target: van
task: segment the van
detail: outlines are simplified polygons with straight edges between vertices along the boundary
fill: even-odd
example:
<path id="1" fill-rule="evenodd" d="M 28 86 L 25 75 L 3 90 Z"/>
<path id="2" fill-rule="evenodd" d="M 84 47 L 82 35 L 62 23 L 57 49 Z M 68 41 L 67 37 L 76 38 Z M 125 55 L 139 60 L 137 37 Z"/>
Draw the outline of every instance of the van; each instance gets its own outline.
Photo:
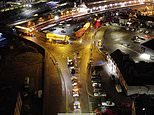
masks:
<path id="1" fill-rule="evenodd" d="M 122 89 L 120 84 L 116 84 L 115 87 L 117 92 L 120 93 L 122 92 Z"/>
<path id="2" fill-rule="evenodd" d="M 25 77 L 25 85 L 29 85 L 30 84 L 30 80 L 29 77 Z"/>

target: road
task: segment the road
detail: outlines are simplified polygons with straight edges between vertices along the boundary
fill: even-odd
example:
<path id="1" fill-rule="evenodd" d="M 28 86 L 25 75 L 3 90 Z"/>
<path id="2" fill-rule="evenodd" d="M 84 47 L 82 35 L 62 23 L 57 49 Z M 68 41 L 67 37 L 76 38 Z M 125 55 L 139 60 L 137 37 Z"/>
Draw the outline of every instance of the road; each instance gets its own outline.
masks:
<path id="1" fill-rule="evenodd" d="M 79 77 L 79 81 L 81 86 L 80 91 L 80 96 L 81 108 L 82 112 L 89 112 L 89 105 L 84 103 L 88 103 L 87 92 L 86 88 L 87 66 L 89 60 L 90 54 L 91 39 L 92 37 L 93 32 L 88 32 L 81 38 L 82 40 L 82 42 L 79 40 L 73 42 L 73 40 L 71 45 L 58 45 L 61 47 L 57 47 L 52 50 L 52 53 L 55 57 L 57 61 L 61 71 L 64 79 L 65 81 L 67 93 L 66 94 L 66 105 L 67 103 L 68 100 L 68 105 L 65 106 L 68 106 L 67 111 L 68 112 L 72 112 L 72 108 L 71 110 L 73 104 L 72 91 L 72 87 L 70 78 L 71 76 L 69 72 L 68 68 L 66 64 L 67 63 L 66 58 L 68 57 L 73 58 L 75 53 L 79 53 L 79 55 L 80 59 L 78 63 L 79 67 L 79 72 L 75 75 Z"/>
<path id="2" fill-rule="evenodd" d="M 82 17 L 90 15 L 95 15 L 97 13 L 105 12 L 105 11 L 118 9 L 121 8 L 131 7 L 143 5 L 145 4 L 141 4 L 137 2 L 138 3 L 134 2 L 123 2 L 123 4 L 118 4 L 118 3 L 115 5 L 109 5 L 111 4 L 106 5 L 102 5 L 102 7 L 96 10 L 92 11 L 92 7 L 90 10 L 89 8 L 90 12 L 80 12 L 71 14 L 71 13 L 67 15 L 59 17 L 59 19 L 58 20 L 52 19 L 50 19 L 46 21 L 39 23 L 38 22 L 38 21 L 35 20 L 34 22 L 37 23 L 39 24 L 37 24 L 34 26 L 32 27 L 35 28 L 37 30 L 42 30 L 42 28 L 46 28 L 48 26 L 56 23 L 58 24 L 59 22 L 73 18 Z M 26 19 L 27 20 L 25 17 L 26 16 L 32 17 L 28 19 L 30 20 L 34 20 L 36 18 L 33 16 L 35 13 L 40 14 L 42 13 L 38 10 L 40 10 L 39 8 L 37 9 L 33 8 L 35 9 L 28 9 L 26 12 L 26 10 L 22 13 L 17 14 L 22 16 L 19 17 L 23 18 L 22 20 L 20 19 L 16 20 L 15 24 L 19 23 L 20 22 L 22 21 L 24 24 Z M 47 14 L 46 12 L 46 15 L 49 14 L 49 10 Z M 13 19 L 17 19 L 14 17 L 14 18 L 12 17 Z M 14 25 L 14 24 L 10 24 L 13 25 Z"/>
<path id="3" fill-rule="evenodd" d="M 95 62 L 95 63 L 104 62 L 104 58 L 102 55 L 95 46 L 94 42 L 93 41 L 93 36 L 95 31 L 87 31 L 87 32 L 83 37 L 76 41 L 72 41 L 72 44 L 66 44 L 68 45 L 60 44 L 53 44 L 41 41 L 41 40 L 37 39 L 39 38 L 23 37 L 34 42 L 37 44 L 41 45 L 46 51 L 45 63 L 46 67 L 45 72 L 45 77 L 44 81 L 45 85 L 44 92 L 44 115 L 51 115 L 56 114 L 59 112 L 72 112 L 73 110 L 73 102 L 74 100 L 72 96 L 72 86 L 70 78 L 71 77 L 67 63 L 66 58 L 69 57 L 74 58 L 74 53 L 79 53 L 80 59 L 78 63 L 79 63 L 79 72 L 80 73 L 76 74 L 80 79 L 81 88 L 80 89 L 80 96 L 81 108 L 82 112 L 87 112 L 91 111 L 91 106 L 89 103 L 89 92 L 87 88 L 87 77 L 89 77 L 88 71 L 87 70 L 87 66 L 89 62 L 89 59 L 92 57 Z M 102 36 L 102 30 L 98 31 L 96 35 L 100 40 L 104 37 L 105 46 L 104 49 L 111 53 L 112 52 L 116 49 L 118 48 L 123 51 L 132 55 L 132 57 L 138 55 L 138 52 L 130 47 L 126 47 L 122 45 L 121 46 L 121 42 L 127 42 L 127 40 L 130 36 L 129 35 L 131 34 L 119 31 L 118 30 L 120 29 L 110 28 L 112 29 L 107 29 L 107 30 L 104 36 Z M 104 77 L 104 81 L 110 81 L 108 77 Z M 109 90 L 113 88 L 113 86 L 110 86 L 108 90 L 110 91 L 110 95 L 113 93 Z M 107 86 L 109 86 L 107 82 L 103 84 Z M 104 73 L 104 76 L 108 76 L 107 73 Z M 79 41 L 82 39 L 82 42 Z"/>
<path id="4" fill-rule="evenodd" d="M 117 49 L 119 49 L 125 53 L 130 55 L 130 56 L 133 60 L 137 62 L 141 61 L 145 61 L 149 62 L 153 60 L 145 60 L 141 58 L 140 59 L 140 54 L 142 54 L 140 47 L 140 44 L 144 42 L 147 40 L 144 41 L 144 40 L 139 43 L 134 43 L 131 39 L 135 36 L 139 36 L 140 34 L 140 33 L 128 31 L 122 29 L 121 27 L 117 26 L 110 26 L 109 28 L 108 26 L 108 30 L 107 28 L 104 35 L 104 45 L 105 43 L 103 50 L 105 50 L 110 53 L 111 53 Z M 101 31 L 105 31 L 103 29 L 98 32 L 96 36 L 99 38 L 102 38 L 102 34 Z M 152 51 L 150 54 L 153 55 Z M 128 45 L 130 46 L 127 46 Z"/>
<path id="5" fill-rule="evenodd" d="M 113 40 L 109 34 L 113 35 L 112 34 L 112 31 L 109 31 L 110 28 L 108 27 L 103 27 L 99 29 L 96 32 L 94 37 L 95 43 L 93 46 L 92 54 L 93 62 L 93 66 L 99 66 L 101 68 L 101 72 L 102 86 L 103 90 L 106 92 L 107 96 L 106 98 L 99 97 L 89 96 L 93 111 L 95 111 L 96 107 L 97 109 L 98 107 L 97 105 L 101 103 L 103 101 L 110 100 L 116 104 L 120 103 L 121 102 L 131 102 L 131 99 L 128 97 L 123 93 L 117 93 L 114 82 L 112 81 L 110 77 L 110 73 L 108 67 L 107 62 L 105 58 L 106 58 L 106 55 L 101 51 L 105 51 L 104 50 L 110 53 L 110 51 L 114 51 L 117 46 L 116 47 L 114 42 L 113 44 Z M 127 109 L 119 108 L 117 105 L 116 107 L 112 107 L 109 109 L 114 110 L 115 110 L 120 114 L 130 114 L 128 110 Z M 101 40 L 105 42 L 104 45 L 104 47 L 100 49 L 97 45 L 96 42 L 98 41 Z M 111 41 L 106 42 L 106 39 Z M 88 87 L 90 88 L 88 89 L 92 91 L 93 90 L 89 89 L 93 87 Z M 103 48 L 107 46 L 108 46 L 106 50 L 106 47 L 105 49 Z M 91 80 L 90 83 L 88 84 L 91 84 Z M 110 46 L 108 45 L 109 43 L 110 45 Z M 110 32 L 105 32 L 108 31 Z M 120 32 L 122 33 L 121 30 Z M 105 37 L 108 36 L 110 37 Z"/>
<path id="6" fill-rule="evenodd" d="M 121 5 L 122 4 L 115 6 L 117 5 L 113 5 L 112 7 L 109 5 L 103 5 L 102 8 L 98 9 L 100 10 L 94 10 L 93 12 L 91 7 L 91 9 L 88 9 L 92 11 L 89 12 L 82 12 L 72 13 L 71 15 L 71 13 L 67 15 L 63 16 L 60 16 L 59 19 L 55 20 L 56 19 L 51 19 L 35 25 L 36 26 L 32 27 L 38 30 L 42 30 L 44 29 L 41 29 L 45 27 L 45 29 L 47 25 L 51 25 L 57 23 L 57 24 L 62 21 L 76 18 L 81 17 L 85 17 L 91 15 L 95 15 L 97 13 L 105 12 L 105 11 L 118 9 L 121 8 L 132 7 L 137 6 L 142 4 L 138 3 L 134 3 L 133 2 L 129 3 L 124 5 L 125 6 Z"/>
<path id="7" fill-rule="evenodd" d="M 48 115 L 52 113 L 53 115 L 53 111 L 60 112 L 72 112 L 73 110 L 73 104 L 72 87 L 69 70 L 67 66 L 67 60 L 66 62 L 67 57 L 74 58 L 74 53 L 79 53 L 80 58 L 79 63 L 79 73 L 76 75 L 79 77 L 81 86 L 80 90 L 80 94 L 81 108 L 82 112 L 89 112 L 89 105 L 84 103 L 88 103 L 86 84 L 87 70 L 87 65 L 89 61 L 90 53 L 91 41 L 93 33 L 93 31 L 87 31 L 87 32 L 83 37 L 76 41 L 72 41 L 72 44 L 66 44 L 68 45 L 60 44 L 56 44 L 46 43 L 37 39 L 38 38 L 25 37 L 25 38 L 30 40 L 38 44 L 39 44 L 47 50 L 51 56 L 48 56 L 44 59 L 46 59 L 46 64 L 45 64 L 47 67 L 46 73 L 51 73 L 51 75 L 47 74 L 46 76 L 45 74 L 45 85 L 44 92 L 45 96 L 44 105 L 45 114 Z M 51 59 L 55 59 L 53 61 L 54 63 L 52 63 Z M 82 42 L 79 41 L 82 39 Z M 55 65 L 54 65 L 55 62 L 57 64 Z M 51 72 L 47 72 L 47 71 L 49 71 Z M 59 82 L 63 81 L 62 82 L 62 83 Z M 49 98 L 53 97 L 52 98 L 52 99 Z"/>
<path id="8" fill-rule="evenodd" d="M 91 110 L 92 108 L 90 103 L 89 105 L 90 98 L 89 94 L 89 90 L 87 87 L 87 77 L 89 77 L 88 71 L 87 70 L 87 66 L 90 58 L 92 58 L 95 62 L 96 64 L 100 63 L 104 64 L 104 58 L 97 48 L 95 46 L 93 39 L 93 35 L 97 36 L 96 37 L 95 40 L 103 38 L 103 34 L 99 30 L 95 35 L 95 31 L 91 30 L 93 31 L 88 31 L 83 37 L 76 41 L 72 41 L 72 44 L 66 44 L 68 45 L 60 44 L 56 44 L 46 43 L 37 39 L 38 38 L 27 38 L 38 44 L 42 45 L 49 53 L 51 55 L 45 59 L 48 59 L 44 62 L 47 62 L 46 66 L 47 70 L 44 71 L 50 71 L 45 73 L 51 73 L 51 75 L 47 74 L 45 78 L 44 99 L 44 110 L 46 115 L 56 112 L 72 112 L 73 110 L 72 86 L 70 78 L 71 76 L 68 69 L 67 64 L 66 58 L 68 57 L 73 58 L 75 53 L 79 53 L 80 59 L 79 63 L 79 67 L 80 71 L 77 75 L 80 79 L 81 88 L 80 89 L 80 96 L 81 108 L 82 112 L 88 112 L 93 110 Z M 109 91 L 114 88 L 112 84 L 109 88 L 110 89 Z M 51 63 L 51 59 L 55 59 L 52 61 L 55 63 Z M 103 81 L 109 81 L 104 78 L 105 80 Z M 108 85 L 104 86 L 108 88 Z M 82 42 L 79 41 L 82 39 Z M 109 77 L 106 78 L 109 79 Z"/>

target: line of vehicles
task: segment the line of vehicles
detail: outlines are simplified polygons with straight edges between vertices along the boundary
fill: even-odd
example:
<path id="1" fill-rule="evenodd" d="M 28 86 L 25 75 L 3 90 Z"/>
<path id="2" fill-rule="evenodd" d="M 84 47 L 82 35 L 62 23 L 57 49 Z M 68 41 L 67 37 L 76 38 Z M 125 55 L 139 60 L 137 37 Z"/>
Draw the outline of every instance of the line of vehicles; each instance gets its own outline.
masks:
<path id="1" fill-rule="evenodd" d="M 73 101 L 73 105 L 74 113 L 81 113 L 81 108 L 79 99 L 80 95 L 80 89 L 79 76 L 76 74 L 79 72 L 78 63 L 78 59 L 77 58 L 71 59 L 68 57 L 67 58 L 67 66 L 68 66 L 71 77 L 72 87 L 72 95 L 74 100 Z"/>

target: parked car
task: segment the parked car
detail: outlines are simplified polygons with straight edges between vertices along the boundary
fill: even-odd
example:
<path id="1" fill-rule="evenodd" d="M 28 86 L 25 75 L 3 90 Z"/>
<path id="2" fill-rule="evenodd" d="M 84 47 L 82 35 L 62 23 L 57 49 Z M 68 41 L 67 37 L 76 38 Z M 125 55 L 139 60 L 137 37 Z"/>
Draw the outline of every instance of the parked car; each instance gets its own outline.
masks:
<path id="1" fill-rule="evenodd" d="M 95 69 L 92 73 L 92 76 L 97 76 L 98 74 L 98 73 Z"/>
<path id="2" fill-rule="evenodd" d="M 101 88 L 94 88 L 93 90 L 94 94 L 96 92 L 101 92 L 99 93 L 103 92 Z"/>
<path id="3" fill-rule="evenodd" d="M 74 79 L 70 81 L 72 81 L 72 86 L 76 86 L 75 85 L 78 81 L 78 79 Z M 74 85 L 74 83 L 75 83 L 75 84 Z"/>
<path id="4" fill-rule="evenodd" d="M 94 92 L 94 96 L 97 96 L 95 97 L 100 96 L 106 97 L 108 95 L 104 92 Z"/>
<path id="5" fill-rule="evenodd" d="M 148 34 L 151 32 L 147 30 L 143 33 Z"/>
<path id="6" fill-rule="evenodd" d="M 82 108 L 80 106 L 80 102 L 79 101 L 75 101 L 73 105 L 74 105 L 74 110 Z"/>
<path id="7" fill-rule="evenodd" d="M 139 43 L 143 41 L 145 39 L 138 36 L 134 36 L 131 40 L 135 43 Z"/>
<path id="8" fill-rule="evenodd" d="M 115 106 L 115 103 L 111 101 L 104 101 L 106 102 L 102 102 L 101 105 L 104 106 Z"/>
<path id="9" fill-rule="evenodd" d="M 101 81 L 101 79 L 99 78 L 91 78 L 92 83 L 96 82 L 100 83 Z"/>
<path id="10" fill-rule="evenodd" d="M 72 67 L 70 67 L 70 73 L 74 75 L 75 74 L 75 70 L 74 66 Z"/>
<path id="11" fill-rule="evenodd" d="M 124 43 L 122 43 L 120 44 L 126 47 L 130 47 L 130 44 Z"/>
<path id="12" fill-rule="evenodd" d="M 73 87 L 72 91 L 76 92 L 80 91 L 79 90 L 78 86 L 73 86 Z"/>
<path id="13" fill-rule="evenodd" d="M 73 93 L 73 97 L 79 97 L 79 92 L 78 91 L 74 92 L 76 91 L 71 92 Z"/>
<path id="14" fill-rule="evenodd" d="M 102 77 L 98 75 L 92 75 L 91 78 L 93 79 L 97 78 L 100 79 Z"/>
<path id="15" fill-rule="evenodd" d="M 117 92 L 120 93 L 122 92 L 122 89 L 120 84 L 116 84 L 115 87 Z"/>
<path id="16" fill-rule="evenodd" d="M 101 88 L 102 84 L 101 86 L 101 83 L 93 82 L 92 85 L 94 88 Z"/>
<path id="17" fill-rule="evenodd" d="M 67 64 L 69 67 L 74 65 L 74 61 L 68 57 L 67 58 Z"/>
<path id="18" fill-rule="evenodd" d="M 61 30 L 62 33 L 66 33 L 66 31 L 65 30 Z"/>
<path id="19" fill-rule="evenodd" d="M 76 81 L 74 82 L 72 82 L 72 86 L 78 86 L 78 82 Z"/>
<path id="20" fill-rule="evenodd" d="M 78 78 L 76 76 L 72 76 L 71 79 L 72 83 L 78 81 Z"/>

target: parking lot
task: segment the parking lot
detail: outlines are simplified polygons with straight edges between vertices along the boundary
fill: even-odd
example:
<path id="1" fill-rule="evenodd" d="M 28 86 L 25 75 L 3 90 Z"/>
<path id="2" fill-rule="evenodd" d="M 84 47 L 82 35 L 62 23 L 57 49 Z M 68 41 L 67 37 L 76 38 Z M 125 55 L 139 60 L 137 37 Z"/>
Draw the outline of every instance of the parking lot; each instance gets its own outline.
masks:
<path id="1" fill-rule="evenodd" d="M 71 21 L 64 21 L 60 23 L 53 27 L 46 29 L 48 31 L 55 34 L 64 35 L 72 36 L 73 35 L 75 31 L 79 30 L 81 27 L 82 29 L 82 27 L 85 23 L 86 22 L 81 22 L 83 23 L 72 20 L 69 20 Z"/>
<path id="2" fill-rule="evenodd" d="M 92 107 L 92 110 L 96 112 L 103 111 L 101 112 L 107 113 L 107 111 L 109 111 L 115 114 L 122 114 L 124 112 L 125 114 L 126 110 L 129 114 L 129 107 L 124 107 L 124 105 L 122 109 L 120 104 L 126 102 L 124 103 L 129 104 L 130 99 L 123 94 L 124 93 L 118 92 L 117 92 L 115 87 L 115 83 L 110 77 L 107 73 L 106 71 L 106 67 L 105 65 L 103 66 L 96 66 L 92 67 L 91 72 L 91 76 L 90 74 L 88 82 L 89 81 L 88 85 L 91 85 L 91 87 L 89 87 L 89 91 L 91 94 L 90 96 L 89 94 L 90 103 Z M 115 111 L 116 109 L 116 113 Z"/>

